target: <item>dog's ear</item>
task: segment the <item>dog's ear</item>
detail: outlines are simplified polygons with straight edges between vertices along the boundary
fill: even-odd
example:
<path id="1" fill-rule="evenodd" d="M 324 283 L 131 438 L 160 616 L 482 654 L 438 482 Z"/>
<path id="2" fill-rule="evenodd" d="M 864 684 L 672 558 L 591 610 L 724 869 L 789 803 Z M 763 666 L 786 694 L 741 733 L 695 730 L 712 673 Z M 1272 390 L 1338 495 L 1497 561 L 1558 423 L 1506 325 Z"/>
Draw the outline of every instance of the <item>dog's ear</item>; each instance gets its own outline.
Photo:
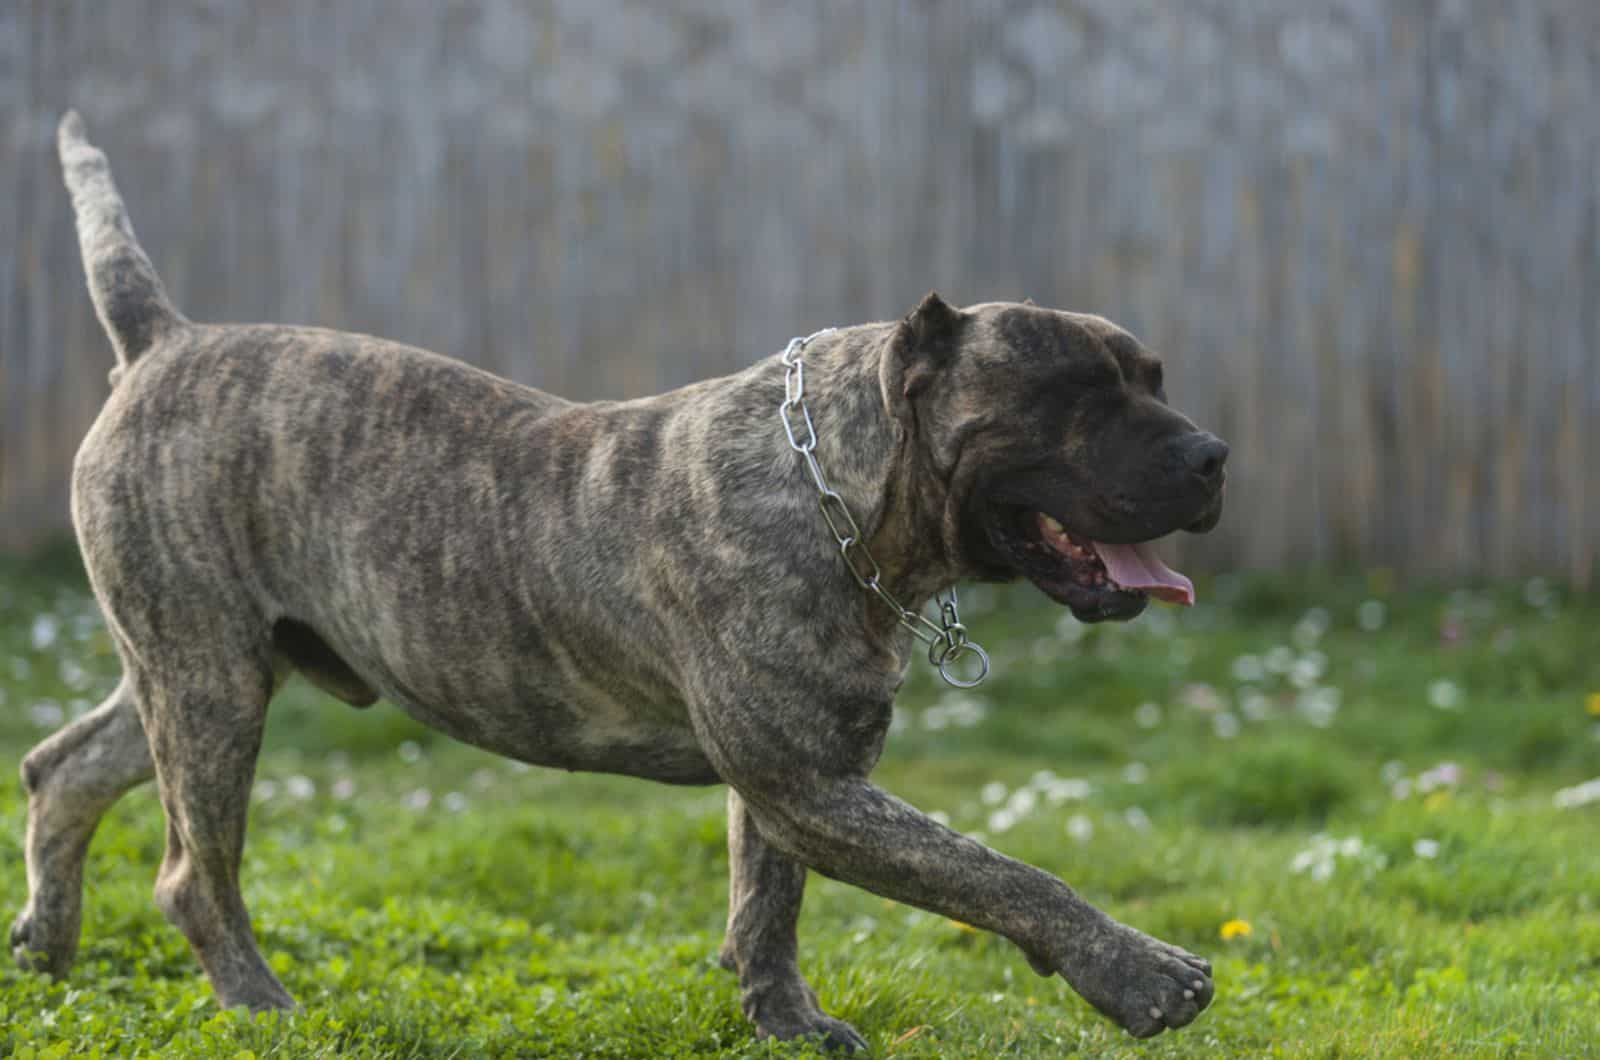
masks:
<path id="1" fill-rule="evenodd" d="M 908 412 L 910 402 L 954 356 L 960 334 L 967 321 L 967 315 L 944 301 L 936 292 L 930 292 L 896 327 L 886 344 L 880 368 L 880 383 L 885 406 L 897 420 Z"/>

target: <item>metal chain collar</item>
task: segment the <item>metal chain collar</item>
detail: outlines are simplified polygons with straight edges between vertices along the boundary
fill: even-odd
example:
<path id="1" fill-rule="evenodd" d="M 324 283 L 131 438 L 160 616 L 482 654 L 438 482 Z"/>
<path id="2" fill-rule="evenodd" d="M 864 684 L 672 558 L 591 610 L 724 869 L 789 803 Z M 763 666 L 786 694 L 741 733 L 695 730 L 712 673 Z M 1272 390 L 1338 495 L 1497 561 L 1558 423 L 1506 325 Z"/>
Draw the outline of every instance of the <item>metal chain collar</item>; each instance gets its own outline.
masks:
<path id="1" fill-rule="evenodd" d="M 790 447 L 801 455 L 819 493 L 819 507 L 850 573 L 861 587 L 871 592 L 894 611 L 900 624 L 928 647 L 928 659 L 947 683 L 958 688 L 971 688 L 982 682 L 990 670 L 989 656 L 980 645 L 971 640 L 959 616 L 956 592 L 953 586 L 935 595 L 940 612 L 938 625 L 919 612 L 903 607 L 882 583 L 880 568 L 868 549 L 857 523 L 841 496 L 829 484 L 815 455 L 818 438 L 804 399 L 804 365 L 801 355 L 809 341 L 837 330 L 828 327 L 805 337 L 792 338 L 780 358 L 786 369 L 784 399 L 780 406 L 780 416 Z M 963 679 L 951 671 L 950 666 L 971 652 L 981 666 L 975 678 Z"/>

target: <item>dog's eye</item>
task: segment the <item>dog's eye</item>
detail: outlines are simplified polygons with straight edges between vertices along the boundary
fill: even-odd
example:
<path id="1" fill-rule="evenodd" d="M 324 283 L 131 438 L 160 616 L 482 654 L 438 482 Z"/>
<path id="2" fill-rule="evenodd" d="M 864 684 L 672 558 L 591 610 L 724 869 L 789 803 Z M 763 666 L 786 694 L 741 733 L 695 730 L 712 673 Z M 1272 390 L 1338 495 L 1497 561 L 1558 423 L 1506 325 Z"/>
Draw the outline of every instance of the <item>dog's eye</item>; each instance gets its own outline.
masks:
<path id="1" fill-rule="evenodd" d="M 1121 373 L 1115 363 L 1109 360 L 1089 360 L 1071 364 L 1064 374 L 1066 386 L 1080 388 L 1101 388 L 1118 386 L 1122 381 Z"/>

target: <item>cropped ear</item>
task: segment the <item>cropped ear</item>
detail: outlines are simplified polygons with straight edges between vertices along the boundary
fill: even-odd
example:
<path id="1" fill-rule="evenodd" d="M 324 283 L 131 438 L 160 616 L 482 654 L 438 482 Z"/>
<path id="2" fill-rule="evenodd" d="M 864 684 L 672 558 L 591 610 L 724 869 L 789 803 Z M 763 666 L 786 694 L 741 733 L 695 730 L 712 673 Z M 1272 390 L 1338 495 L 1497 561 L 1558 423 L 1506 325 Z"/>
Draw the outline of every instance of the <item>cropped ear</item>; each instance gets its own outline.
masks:
<path id="1" fill-rule="evenodd" d="M 909 410 L 910 402 L 954 356 L 960 333 L 966 322 L 966 314 L 945 302 L 936 292 L 930 292 L 897 326 L 886 343 L 880 366 L 880 384 L 885 407 L 893 417 L 900 420 Z"/>

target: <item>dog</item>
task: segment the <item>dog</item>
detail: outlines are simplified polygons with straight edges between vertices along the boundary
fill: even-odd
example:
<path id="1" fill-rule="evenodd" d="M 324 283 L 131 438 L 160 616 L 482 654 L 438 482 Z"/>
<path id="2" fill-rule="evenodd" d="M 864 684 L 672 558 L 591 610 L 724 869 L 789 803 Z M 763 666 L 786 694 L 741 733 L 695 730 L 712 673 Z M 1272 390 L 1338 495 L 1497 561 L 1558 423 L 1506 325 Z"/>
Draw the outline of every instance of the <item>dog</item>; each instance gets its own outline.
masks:
<path id="1" fill-rule="evenodd" d="M 1192 584 L 1157 560 L 1147 542 L 1176 531 L 1209 531 L 1221 514 L 1227 446 L 1166 404 L 1160 360 L 1108 320 L 1015 302 L 956 308 L 931 293 L 903 319 L 822 332 L 735 374 L 636 401 L 573 403 L 421 350 L 371 337 L 310 327 L 194 324 L 176 310 L 134 234 L 104 158 L 69 111 L 58 134 L 92 299 L 118 358 L 110 396 L 75 458 L 71 497 L 75 535 L 124 671 L 109 698 L 26 755 L 28 902 L 10 932 L 21 965 L 64 975 L 78 946 L 84 856 L 99 817 L 131 786 L 156 778 L 168 828 L 154 899 L 190 943 L 222 1006 L 262 1010 L 295 1005 L 259 953 L 238 883 L 249 793 L 269 700 L 291 672 L 358 708 L 384 698 L 448 736 L 530 764 L 728 788 L 731 903 L 721 961 L 739 976 L 743 1010 L 763 1037 L 815 1036 L 846 1050 L 866 1045 L 854 1028 L 824 1013 L 797 965 L 796 924 L 808 869 L 1006 937 L 1042 976 L 1059 974 L 1096 1009 L 1139 1038 L 1190 1023 L 1214 995 L 1208 962 L 1111 919 L 1059 880 L 940 825 L 870 782 L 914 644 L 915 609 L 960 579 L 1029 580 L 1084 621 L 1134 618 L 1152 597 L 1192 603 Z M 946 621 L 932 638 L 938 662 L 966 650 L 959 628 Z"/>

